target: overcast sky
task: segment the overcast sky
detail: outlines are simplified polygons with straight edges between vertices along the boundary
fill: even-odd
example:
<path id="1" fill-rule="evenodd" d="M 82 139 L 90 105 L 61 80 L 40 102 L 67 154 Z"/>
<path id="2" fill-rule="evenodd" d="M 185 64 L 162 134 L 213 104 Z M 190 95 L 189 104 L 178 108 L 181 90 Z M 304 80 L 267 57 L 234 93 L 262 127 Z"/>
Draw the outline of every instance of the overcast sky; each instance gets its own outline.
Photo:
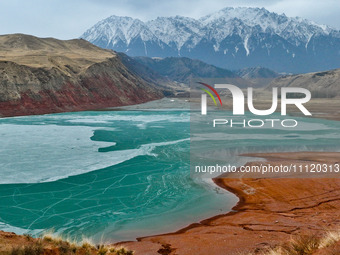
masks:
<path id="1" fill-rule="evenodd" d="M 77 38 L 87 29 L 99 21 L 111 15 L 128 16 L 140 19 L 144 21 L 156 18 L 158 16 L 172 16 L 179 15 L 197 18 L 216 11 L 225 7 L 230 6 L 234 7 L 241 6 L 264 7 L 271 11 L 279 13 L 284 13 L 288 16 L 298 16 L 309 19 L 321 24 L 326 24 L 336 29 L 340 29 L 340 0 L 232 0 L 0 0 L 0 34 L 19 33 L 24 33 L 42 37 L 53 37 L 61 39 L 66 39 Z"/>

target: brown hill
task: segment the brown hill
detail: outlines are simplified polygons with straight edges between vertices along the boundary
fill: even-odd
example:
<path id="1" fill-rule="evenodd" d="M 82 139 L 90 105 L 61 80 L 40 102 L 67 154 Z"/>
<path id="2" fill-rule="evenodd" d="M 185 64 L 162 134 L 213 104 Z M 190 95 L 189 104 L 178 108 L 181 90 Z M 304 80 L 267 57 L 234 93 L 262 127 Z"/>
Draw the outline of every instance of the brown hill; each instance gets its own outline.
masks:
<path id="1" fill-rule="evenodd" d="M 277 87 L 300 87 L 308 89 L 312 92 L 313 97 L 334 97 L 340 95 L 340 69 L 336 69 L 328 71 L 311 73 L 293 75 L 289 75 L 280 77 L 275 79 L 269 84 L 268 88 Z"/>
<path id="2" fill-rule="evenodd" d="M 101 49 L 82 39 L 77 39 L 64 41 L 51 38 L 38 38 L 33 36 L 20 34 L 0 36 L 0 116 L 11 116 L 70 111 L 86 110 L 140 103 L 160 98 L 164 95 L 156 83 L 148 82 L 131 71 L 123 64 L 114 51 Z"/>

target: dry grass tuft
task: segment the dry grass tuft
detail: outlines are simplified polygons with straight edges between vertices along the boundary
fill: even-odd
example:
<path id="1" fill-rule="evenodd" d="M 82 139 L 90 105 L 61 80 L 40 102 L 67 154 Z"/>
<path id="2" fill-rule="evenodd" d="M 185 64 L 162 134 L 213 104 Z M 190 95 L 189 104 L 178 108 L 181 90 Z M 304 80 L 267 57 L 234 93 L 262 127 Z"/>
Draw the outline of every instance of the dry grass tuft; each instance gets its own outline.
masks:
<path id="1" fill-rule="evenodd" d="M 44 253 L 44 250 L 42 245 L 41 242 L 37 242 L 32 244 L 31 244 L 20 247 L 14 247 L 10 253 L 10 255 L 40 255 Z"/>
<path id="2" fill-rule="evenodd" d="M 0 252 L 0 254 L 13 255 L 42 255 L 46 254 L 53 255 L 133 255 L 134 252 L 123 247 L 116 247 L 100 244 L 102 245 L 94 245 L 89 239 L 85 239 L 81 242 L 75 242 L 70 240 L 66 240 L 56 235 L 50 233 L 45 235 L 38 238 L 34 238 L 30 236 L 25 236 L 27 241 L 18 243 L 8 248 L 8 250 L 3 253 Z"/>
<path id="3" fill-rule="evenodd" d="M 309 236 L 305 235 L 303 236 L 299 236 L 295 238 L 290 242 L 286 244 L 285 244 L 281 247 L 282 253 L 282 255 L 306 255 L 311 254 L 316 251 L 319 247 L 320 239 L 314 235 Z"/>
<path id="4" fill-rule="evenodd" d="M 340 230 L 338 231 L 328 231 L 321 237 L 314 235 L 308 235 L 294 236 L 290 241 L 268 251 L 260 253 L 262 255 L 309 255 L 321 250 L 327 248 L 329 249 L 327 254 L 332 255 L 340 255 L 340 248 L 338 244 L 340 240 Z M 258 253 L 251 253 L 254 254 L 260 254 Z"/>
<path id="5" fill-rule="evenodd" d="M 340 231 L 328 231 L 322 239 L 321 237 L 320 244 L 319 248 L 325 248 L 333 245 L 337 242 L 340 241 Z"/>

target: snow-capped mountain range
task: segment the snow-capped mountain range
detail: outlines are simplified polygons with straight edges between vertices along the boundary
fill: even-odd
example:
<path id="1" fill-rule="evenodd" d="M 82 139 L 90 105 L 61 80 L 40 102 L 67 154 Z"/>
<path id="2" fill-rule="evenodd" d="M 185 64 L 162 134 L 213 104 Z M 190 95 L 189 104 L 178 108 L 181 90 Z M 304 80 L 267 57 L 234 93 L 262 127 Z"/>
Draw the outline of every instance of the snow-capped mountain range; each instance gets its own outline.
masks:
<path id="1" fill-rule="evenodd" d="M 244 7 L 234 8 L 227 7 L 217 12 L 198 19 L 179 16 L 171 17 L 161 17 L 146 22 L 128 17 L 112 16 L 99 22 L 84 33 L 81 37 L 101 47 L 123 52 L 132 56 L 164 57 L 177 56 L 196 58 L 211 64 L 230 69 L 238 69 L 248 67 L 261 66 L 270 68 L 280 72 L 291 72 L 295 73 L 325 70 L 340 67 L 340 32 L 325 25 L 320 25 L 308 20 L 297 17 L 293 18 L 271 12 L 263 8 L 248 8 Z"/>

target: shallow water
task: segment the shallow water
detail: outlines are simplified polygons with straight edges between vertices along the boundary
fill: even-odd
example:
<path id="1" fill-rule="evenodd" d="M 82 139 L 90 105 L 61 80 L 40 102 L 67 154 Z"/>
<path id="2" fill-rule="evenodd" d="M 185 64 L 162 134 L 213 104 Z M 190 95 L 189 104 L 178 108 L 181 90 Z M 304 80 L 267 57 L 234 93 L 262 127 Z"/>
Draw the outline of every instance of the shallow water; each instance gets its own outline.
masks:
<path id="1" fill-rule="evenodd" d="M 78 239 L 89 238 L 95 241 L 111 241 L 132 240 L 136 237 L 172 231 L 208 217 L 230 210 L 237 200 L 235 196 L 218 188 L 210 180 L 191 179 L 189 169 L 189 112 L 184 110 L 176 111 L 163 111 L 111 111 L 68 113 L 0 119 L 0 229 L 22 233 L 40 234 L 45 230 L 51 230 L 56 233 Z"/>

